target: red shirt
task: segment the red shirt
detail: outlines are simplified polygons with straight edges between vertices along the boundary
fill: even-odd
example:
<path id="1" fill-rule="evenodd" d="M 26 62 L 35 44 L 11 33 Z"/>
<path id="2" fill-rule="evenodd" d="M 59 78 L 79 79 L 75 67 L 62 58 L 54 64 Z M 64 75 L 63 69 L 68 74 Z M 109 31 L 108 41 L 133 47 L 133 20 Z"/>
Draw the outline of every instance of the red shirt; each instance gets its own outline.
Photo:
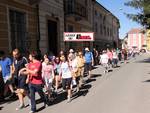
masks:
<path id="1" fill-rule="evenodd" d="M 33 84 L 43 84 L 41 72 L 42 68 L 42 66 L 41 62 L 38 61 L 34 63 L 32 62 L 30 62 L 28 66 L 29 70 L 34 71 L 34 70 L 38 70 L 39 71 L 35 74 L 30 74 L 29 82 Z"/>
<path id="2" fill-rule="evenodd" d="M 112 61 L 113 56 L 112 52 L 107 52 L 107 54 L 110 60 L 111 59 Z"/>

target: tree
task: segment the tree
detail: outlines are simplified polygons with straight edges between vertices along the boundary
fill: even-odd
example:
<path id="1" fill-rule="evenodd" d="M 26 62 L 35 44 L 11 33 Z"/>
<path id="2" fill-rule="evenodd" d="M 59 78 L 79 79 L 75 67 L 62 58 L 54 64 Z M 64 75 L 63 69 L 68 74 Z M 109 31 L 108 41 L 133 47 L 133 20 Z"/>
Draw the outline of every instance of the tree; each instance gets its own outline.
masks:
<path id="1" fill-rule="evenodd" d="M 137 22 L 146 27 L 150 28 L 150 0 L 131 0 L 127 2 L 124 4 L 124 5 L 132 7 L 139 10 L 140 12 L 136 14 L 126 14 L 128 18 L 132 19 L 132 20 Z"/>

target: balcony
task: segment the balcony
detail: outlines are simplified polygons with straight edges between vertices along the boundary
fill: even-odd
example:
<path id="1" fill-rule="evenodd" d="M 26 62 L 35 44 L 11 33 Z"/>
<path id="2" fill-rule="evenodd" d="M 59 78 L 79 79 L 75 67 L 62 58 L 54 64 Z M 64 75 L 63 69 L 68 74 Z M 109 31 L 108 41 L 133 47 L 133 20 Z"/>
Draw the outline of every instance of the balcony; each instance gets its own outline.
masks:
<path id="1" fill-rule="evenodd" d="M 80 18 L 78 17 L 83 18 L 87 18 L 87 11 L 86 6 L 80 3 L 75 0 L 65 0 L 64 2 L 64 6 L 65 14 L 66 16 L 70 16 L 75 15 L 73 16 Z"/>

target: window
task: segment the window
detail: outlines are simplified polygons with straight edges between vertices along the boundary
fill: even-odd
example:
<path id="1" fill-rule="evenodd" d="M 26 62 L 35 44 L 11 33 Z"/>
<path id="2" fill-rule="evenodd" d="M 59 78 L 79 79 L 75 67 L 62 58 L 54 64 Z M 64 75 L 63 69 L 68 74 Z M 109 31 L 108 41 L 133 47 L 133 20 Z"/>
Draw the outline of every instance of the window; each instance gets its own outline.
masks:
<path id="1" fill-rule="evenodd" d="M 109 36 L 109 28 L 107 28 L 107 36 Z"/>
<path id="2" fill-rule="evenodd" d="M 106 37 L 106 27 L 104 25 L 104 34 Z"/>
<path id="3" fill-rule="evenodd" d="M 105 23 L 106 19 L 105 15 L 104 17 L 103 15 L 103 23 Z"/>
<path id="4" fill-rule="evenodd" d="M 110 33 L 111 37 L 113 34 L 112 33 L 112 29 L 110 29 Z"/>
<path id="5" fill-rule="evenodd" d="M 101 23 L 100 26 L 100 32 L 103 36 L 103 28 Z"/>
<path id="6" fill-rule="evenodd" d="M 102 14 L 100 12 L 99 15 L 100 19 L 102 19 Z"/>
<path id="7" fill-rule="evenodd" d="M 68 32 L 73 32 L 74 30 L 74 29 L 73 25 L 68 25 Z M 73 48 L 72 49 L 74 48 L 76 43 L 72 42 L 69 42 L 69 48 Z"/>
<path id="8" fill-rule="evenodd" d="M 11 40 L 11 49 L 19 48 L 21 51 L 21 52 L 25 52 L 27 48 L 26 45 L 26 22 L 25 13 L 20 12 L 12 10 L 10 10 L 9 13 L 10 28 L 10 32 L 11 36 L 10 34 Z"/>
<path id="9" fill-rule="evenodd" d="M 74 30 L 72 25 L 68 25 L 68 32 L 73 32 Z"/>
<path id="10" fill-rule="evenodd" d="M 84 1 L 86 6 L 88 5 L 88 1 L 86 0 Z"/>
<path id="11" fill-rule="evenodd" d="M 98 27 L 96 22 L 95 25 L 95 32 L 98 32 Z"/>
<path id="12" fill-rule="evenodd" d="M 96 10 L 95 11 L 95 16 L 98 16 L 98 14 Z"/>

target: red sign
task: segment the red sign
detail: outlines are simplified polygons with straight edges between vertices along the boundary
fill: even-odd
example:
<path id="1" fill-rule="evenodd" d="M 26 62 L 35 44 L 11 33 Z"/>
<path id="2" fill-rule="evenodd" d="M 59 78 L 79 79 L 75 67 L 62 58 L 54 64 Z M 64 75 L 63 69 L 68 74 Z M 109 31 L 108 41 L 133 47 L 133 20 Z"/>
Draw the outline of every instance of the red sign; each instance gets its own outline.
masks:
<path id="1" fill-rule="evenodd" d="M 93 37 L 94 33 L 92 32 L 84 32 L 86 33 L 82 32 L 64 32 L 64 41 L 94 41 L 94 35 Z"/>

